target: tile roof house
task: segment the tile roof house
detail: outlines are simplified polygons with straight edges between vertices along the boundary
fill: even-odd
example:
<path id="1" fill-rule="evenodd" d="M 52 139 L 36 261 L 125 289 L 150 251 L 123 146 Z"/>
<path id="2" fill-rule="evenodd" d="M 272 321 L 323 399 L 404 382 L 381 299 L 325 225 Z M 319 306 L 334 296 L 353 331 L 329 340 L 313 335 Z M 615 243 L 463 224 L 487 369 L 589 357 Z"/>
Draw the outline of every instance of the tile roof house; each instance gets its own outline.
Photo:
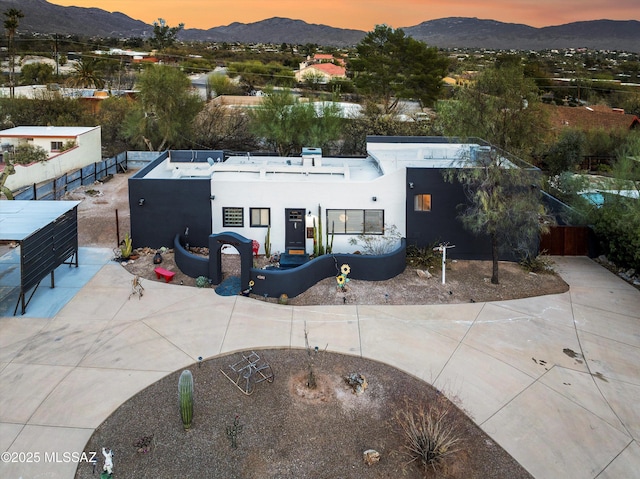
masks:
<path id="1" fill-rule="evenodd" d="M 307 76 L 312 75 L 323 78 L 320 83 L 327 83 L 336 78 L 346 78 L 346 68 L 332 63 L 319 63 L 306 66 L 294 72 L 295 77 L 297 82 L 303 82 Z"/>
<path id="2" fill-rule="evenodd" d="M 564 128 L 574 128 L 586 131 L 600 129 L 608 131 L 640 129 L 640 120 L 637 115 L 627 114 L 622 109 L 612 109 L 608 107 L 600 105 L 583 107 L 576 107 L 543 105 L 549 113 L 552 126 L 555 131 L 560 131 Z"/>

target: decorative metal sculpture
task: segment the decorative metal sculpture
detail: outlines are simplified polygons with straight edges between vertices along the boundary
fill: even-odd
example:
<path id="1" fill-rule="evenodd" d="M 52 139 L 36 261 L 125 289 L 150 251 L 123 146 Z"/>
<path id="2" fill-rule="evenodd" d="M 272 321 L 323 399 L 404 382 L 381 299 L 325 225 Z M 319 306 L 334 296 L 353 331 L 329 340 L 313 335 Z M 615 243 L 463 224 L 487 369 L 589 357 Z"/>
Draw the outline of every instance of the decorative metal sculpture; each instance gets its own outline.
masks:
<path id="1" fill-rule="evenodd" d="M 242 355 L 242 359 L 228 366 L 229 374 L 221 369 L 222 374 L 229 379 L 244 395 L 251 395 L 254 391 L 255 385 L 264 381 L 272 384 L 274 377 L 273 371 L 270 366 L 266 361 L 262 360 L 258 354 L 253 351 L 248 355 Z"/>

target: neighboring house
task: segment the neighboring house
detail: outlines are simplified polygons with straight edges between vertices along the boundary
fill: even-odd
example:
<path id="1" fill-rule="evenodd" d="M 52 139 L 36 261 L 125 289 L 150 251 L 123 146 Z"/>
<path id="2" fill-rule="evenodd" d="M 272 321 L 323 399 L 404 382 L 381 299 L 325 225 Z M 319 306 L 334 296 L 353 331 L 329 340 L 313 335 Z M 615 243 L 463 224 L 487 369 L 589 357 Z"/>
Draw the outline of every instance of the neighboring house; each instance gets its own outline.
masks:
<path id="1" fill-rule="evenodd" d="M 346 78 L 346 67 L 330 63 L 319 63 L 306 66 L 302 66 L 302 63 L 300 69 L 295 71 L 294 74 L 297 82 L 303 82 L 310 77 L 314 79 L 315 82 L 320 83 L 328 83 L 332 80 L 338 78 L 342 79 Z"/>
<path id="2" fill-rule="evenodd" d="M 336 57 L 332 54 L 327 54 L 317 53 L 312 56 L 307 56 L 307 64 L 318 63 L 334 63 L 341 66 L 345 66 L 345 59 L 338 57 Z"/>
<path id="3" fill-rule="evenodd" d="M 490 239 L 475 236 L 466 231 L 458 219 L 458 205 L 466 202 L 462 185 L 443 180 L 443 170 L 453 167 L 469 166 L 471 160 L 491 148 L 480 140 L 468 142 L 439 137 L 367 137 L 368 156 L 364 158 L 323 157 L 320 149 L 305 148 L 300 157 L 236 156 L 225 158 L 222 152 L 206 151 L 172 151 L 163 153 L 153 162 L 129 179 L 131 232 L 135 247 L 152 247 L 171 246 L 176 235 L 188 232 L 188 242 L 195 246 L 205 246 L 212 233 L 231 232 L 258 241 L 262 254 L 268 226 L 273 252 L 283 252 L 292 248 L 313 252 L 313 226 L 322 223 L 323 241 L 333 232 L 333 252 L 350 253 L 362 248 L 349 242 L 360 235 L 381 235 L 393 225 L 411 246 L 430 247 L 439 241 L 455 244 L 455 258 L 491 258 Z"/>
<path id="4" fill-rule="evenodd" d="M 621 109 L 614 109 L 604 106 L 597 105 L 584 107 L 584 106 L 577 107 L 542 105 L 549 113 L 550 121 L 554 130 L 558 132 L 565 128 L 571 128 L 585 131 L 601 129 L 607 131 L 622 131 L 636 129 L 640 129 L 640 120 L 637 115 L 627 114 Z"/>
<path id="5" fill-rule="evenodd" d="M 58 177 L 65 173 L 81 168 L 92 163 L 101 162 L 101 127 L 63 127 L 21 126 L 0 131 L 0 147 L 3 152 L 11 151 L 16 147 L 22 144 L 29 144 L 43 148 L 48 153 L 48 158 L 45 162 L 28 165 L 15 165 L 16 172 L 8 177 L 5 186 L 13 191 L 54 178 Z M 0 166 L 4 167 L 3 162 Z"/>

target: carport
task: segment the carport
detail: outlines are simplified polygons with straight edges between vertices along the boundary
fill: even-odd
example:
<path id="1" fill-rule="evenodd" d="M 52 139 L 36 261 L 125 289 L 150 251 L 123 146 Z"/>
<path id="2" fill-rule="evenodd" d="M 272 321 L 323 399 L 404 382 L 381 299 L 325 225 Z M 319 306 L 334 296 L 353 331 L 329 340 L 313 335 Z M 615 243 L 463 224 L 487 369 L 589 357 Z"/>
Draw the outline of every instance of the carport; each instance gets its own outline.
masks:
<path id="1" fill-rule="evenodd" d="M 62 264 L 78 266 L 78 242 L 77 209 L 78 201 L 0 201 L 0 241 L 11 241 L 19 244 L 20 250 L 20 291 L 14 311 L 14 316 L 21 305 L 21 314 L 25 314 L 26 308 L 41 282 L 46 276 L 50 274 L 51 288 L 55 287 L 55 269 Z"/>

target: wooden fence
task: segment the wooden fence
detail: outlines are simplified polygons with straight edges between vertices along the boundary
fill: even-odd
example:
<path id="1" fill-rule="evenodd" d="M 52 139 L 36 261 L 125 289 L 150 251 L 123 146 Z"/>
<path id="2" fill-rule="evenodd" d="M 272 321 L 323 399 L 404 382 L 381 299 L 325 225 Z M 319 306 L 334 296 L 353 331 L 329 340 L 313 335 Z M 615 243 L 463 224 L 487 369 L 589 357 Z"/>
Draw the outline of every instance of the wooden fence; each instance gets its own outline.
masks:
<path id="1" fill-rule="evenodd" d="M 592 233 L 589 227 L 585 226 L 552 226 L 548 234 L 541 236 L 540 247 L 540 251 L 544 251 L 550 255 L 573 256 L 593 256 Z"/>

